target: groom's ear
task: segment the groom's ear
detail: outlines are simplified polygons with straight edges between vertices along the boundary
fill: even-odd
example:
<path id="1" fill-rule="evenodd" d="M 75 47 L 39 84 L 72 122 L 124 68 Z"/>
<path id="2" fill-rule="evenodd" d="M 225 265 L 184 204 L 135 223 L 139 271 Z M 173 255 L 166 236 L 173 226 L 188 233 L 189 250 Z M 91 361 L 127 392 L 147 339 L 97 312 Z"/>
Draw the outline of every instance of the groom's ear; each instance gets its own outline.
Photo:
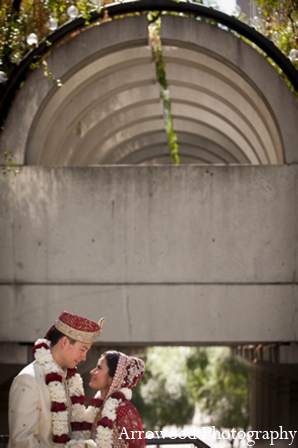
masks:
<path id="1" fill-rule="evenodd" d="M 67 336 L 63 336 L 59 341 L 60 345 L 60 348 L 63 349 L 67 348 L 70 343 L 70 342 Z"/>

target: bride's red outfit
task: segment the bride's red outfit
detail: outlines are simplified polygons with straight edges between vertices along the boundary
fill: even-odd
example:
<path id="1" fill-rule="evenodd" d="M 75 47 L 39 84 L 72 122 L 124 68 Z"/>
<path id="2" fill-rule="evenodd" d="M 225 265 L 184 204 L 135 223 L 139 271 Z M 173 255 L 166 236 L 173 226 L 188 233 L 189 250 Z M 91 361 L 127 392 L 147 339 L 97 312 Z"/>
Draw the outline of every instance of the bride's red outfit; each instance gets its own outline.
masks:
<path id="1" fill-rule="evenodd" d="M 143 361 L 137 358 L 126 356 L 125 354 L 118 352 L 118 361 L 116 371 L 104 400 L 101 400 L 99 391 L 91 401 L 87 411 L 87 421 L 85 425 L 86 430 L 89 424 L 90 432 L 90 437 L 95 441 L 98 448 L 142 448 L 146 446 L 145 441 L 141 418 L 136 408 L 130 401 L 132 394 L 131 389 L 136 386 L 142 377 L 145 369 Z"/>

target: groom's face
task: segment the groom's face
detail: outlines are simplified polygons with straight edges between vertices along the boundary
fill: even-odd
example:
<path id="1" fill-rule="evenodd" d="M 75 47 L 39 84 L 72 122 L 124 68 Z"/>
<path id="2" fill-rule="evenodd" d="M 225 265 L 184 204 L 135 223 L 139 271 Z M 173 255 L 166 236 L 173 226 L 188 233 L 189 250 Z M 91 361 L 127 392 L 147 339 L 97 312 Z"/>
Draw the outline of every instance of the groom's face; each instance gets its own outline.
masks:
<path id="1" fill-rule="evenodd" d="M 63 350 L 63 363 L 64 365 L 60 367 L 67 368 L 73 368 L 78 365 L 81 361 L 85 361 L 86 359 L 87 353 L 90 348 L 91 348 L 92 344 L 90 343 L 84 343 L 77 341 L 73 344 L 70 342 L 68 338 L 66 338 L 65 344 Z"/>

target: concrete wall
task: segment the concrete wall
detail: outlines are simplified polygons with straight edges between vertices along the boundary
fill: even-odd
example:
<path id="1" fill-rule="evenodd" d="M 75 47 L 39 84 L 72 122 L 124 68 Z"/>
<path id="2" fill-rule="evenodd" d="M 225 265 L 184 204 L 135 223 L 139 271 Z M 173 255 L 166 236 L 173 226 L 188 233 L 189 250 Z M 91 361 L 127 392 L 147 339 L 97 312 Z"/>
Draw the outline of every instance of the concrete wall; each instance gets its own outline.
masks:
<path id="1" fill-rule="evenodd" d="M 297 186 L 298 166 L 253 167 L 249 166 L 214 166 L 207 169 L 201 166 L 137 167 L 116 167 L 62 168 L 27 167 L 11 182 L 1 178 L 0 197 L 2 214 L 0 232 L 0 305 L 0 342 L 32 342 L 48 328 L 61 310 L 66 309 L 95 319 L 105 315 L 108 322 L 102 338 L 103 343 L 147 344 L 172 343 L 234 343 L 268 341 L 298 341 L 297 234 L 298 229 Z"/>

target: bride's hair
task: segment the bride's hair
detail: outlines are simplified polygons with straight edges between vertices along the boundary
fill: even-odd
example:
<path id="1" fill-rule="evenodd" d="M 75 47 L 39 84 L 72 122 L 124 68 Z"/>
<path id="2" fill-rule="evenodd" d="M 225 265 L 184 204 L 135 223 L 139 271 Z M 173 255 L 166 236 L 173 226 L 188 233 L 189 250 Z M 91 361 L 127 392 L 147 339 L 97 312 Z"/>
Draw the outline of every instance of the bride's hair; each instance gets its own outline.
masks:
<path id="1" fill-rule="evenodd" d="M 114 377 L 116 370 L 119 358 L 119 355 L 117 351 L 108 351 L 103 354 L 104 358 L 105 357 L 108 368 L 108 373 L 110 377 Z"/>

